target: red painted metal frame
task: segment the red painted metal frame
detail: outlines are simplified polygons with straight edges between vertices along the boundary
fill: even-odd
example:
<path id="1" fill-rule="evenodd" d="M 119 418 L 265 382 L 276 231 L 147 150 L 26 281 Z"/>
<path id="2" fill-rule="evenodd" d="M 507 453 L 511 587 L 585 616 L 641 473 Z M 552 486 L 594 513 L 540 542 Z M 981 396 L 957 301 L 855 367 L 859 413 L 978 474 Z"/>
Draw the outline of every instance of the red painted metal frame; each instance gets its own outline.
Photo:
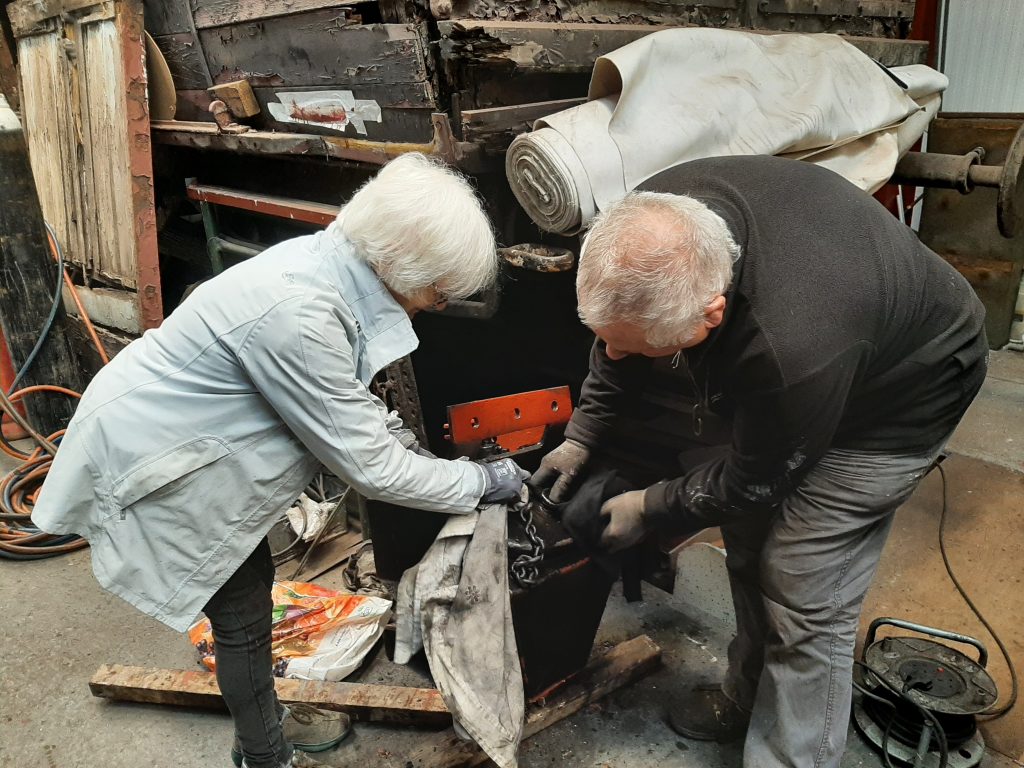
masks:
<path id="1" fill-rule="evenodd" d="M 213 204 L 226 206 L 266 215 L 323 226 L 327 226 L 335 220 L 340 207 L 289 198 L 250 193 L 223 187 L 202 185 L 191 183 L 186 186 L 186 192 L 189 199 Z"/>
<path id="2" fill-rule="evenodd" d="M 569 387 L 563 386 L 448 406 L 448 438 L 456 444 L 466 444 L 497 437 L 500 445 L 509 451 L 541 441 L 546 426 L 568 423 L 572 412 L 572 406 Z"/>

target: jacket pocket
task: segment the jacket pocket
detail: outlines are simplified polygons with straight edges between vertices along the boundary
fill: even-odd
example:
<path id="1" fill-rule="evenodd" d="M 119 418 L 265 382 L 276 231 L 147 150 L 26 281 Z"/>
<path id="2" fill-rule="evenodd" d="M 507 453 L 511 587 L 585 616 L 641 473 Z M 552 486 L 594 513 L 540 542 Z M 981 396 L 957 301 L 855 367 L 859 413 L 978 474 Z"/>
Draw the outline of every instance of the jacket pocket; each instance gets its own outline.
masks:
<path id="1" fill-rule="evenodd" d="M 115 508 L 121 510 L 133 504 L 196 471 L 231 453 L 226 444 L 220 439 L 213 437 L 204 437 L 190 441 L 152 459 L 123 475 L 114 483 L 111 493 Z"/>

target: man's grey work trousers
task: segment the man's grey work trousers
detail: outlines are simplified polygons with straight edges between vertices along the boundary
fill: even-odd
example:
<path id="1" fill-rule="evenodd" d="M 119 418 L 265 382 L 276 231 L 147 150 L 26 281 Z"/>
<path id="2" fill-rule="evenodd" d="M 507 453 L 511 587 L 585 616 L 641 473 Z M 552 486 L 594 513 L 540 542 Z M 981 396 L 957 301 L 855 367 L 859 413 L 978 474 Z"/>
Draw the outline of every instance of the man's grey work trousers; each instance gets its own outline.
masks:
<path id="1" fill-rule="evenodd" d="M 729 668 L 723 690 L 730 698 L 753 713 L 744 747 L 744 768 L 833 768 L 839 766 L 846 739 L 851 707 L 853 654 L 862 603 L 875 573 L 897 507 L 907 500 L 940 452 L 946 440 L 927 451 L 905 455 L 890 455 L 834 448 L 825 455 L 784 503 L 776 516 L 762 524 L 748 522 L 722 527 L 738 631 L 729 648 Z"/>

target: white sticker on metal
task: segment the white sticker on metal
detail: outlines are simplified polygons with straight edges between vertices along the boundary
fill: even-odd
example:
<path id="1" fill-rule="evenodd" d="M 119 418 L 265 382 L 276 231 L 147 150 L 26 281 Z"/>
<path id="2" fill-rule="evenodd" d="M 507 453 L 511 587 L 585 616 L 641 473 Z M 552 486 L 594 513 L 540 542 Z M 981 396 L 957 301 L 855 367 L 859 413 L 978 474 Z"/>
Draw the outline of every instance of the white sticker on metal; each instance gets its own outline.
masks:
<path id="1" fill-rule="evenodd" d="M 375 100 L 356 99 L 351 91 L 333 91 L 281 92 L 276 94 L 280 103 L 272 102 L 267 105 L 272 117 L 279 122 L 296 123 L 343 131 L 349 124 L 353 125 L 358 133 L 363 135 L 367 133 L 365 123 L 369 121 L 380 123 L 383 119 L 379 104 Z"/>

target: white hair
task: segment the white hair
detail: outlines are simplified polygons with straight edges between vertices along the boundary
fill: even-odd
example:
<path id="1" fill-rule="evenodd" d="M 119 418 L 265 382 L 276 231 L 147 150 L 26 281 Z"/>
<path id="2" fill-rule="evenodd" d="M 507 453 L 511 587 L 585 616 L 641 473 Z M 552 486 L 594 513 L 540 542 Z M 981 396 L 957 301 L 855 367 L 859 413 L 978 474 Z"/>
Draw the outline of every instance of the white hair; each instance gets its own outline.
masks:
<path id="1" fill-rule="evenodd" d="M 686 196 L 649 192 L 633 192 L 595 217 L 583 244 L 577 276 L 578 313 L 585 324 L 594 329 L 624 322 L 643 330 L 647 343 L 659 347 L 687 342 L 699 328 L 709 303 L 727 290 L 732 278 L 732 267 L 740 251 L 725 221 L 700 201 Z"/>
<path id="2" fill-rule="evenodd" d="M 497 277 L 498 259 L 494 236 L 489 219 L 469 182 L 458 173 L 418 153 L 407 153 L 391 161 L 359 189 L 343 207 L 327 231 L 340 231 L 389 288 L 403 296 L 412 297 L 432 286 L 449 298 L 463 298 L 491 286 Z"/>

